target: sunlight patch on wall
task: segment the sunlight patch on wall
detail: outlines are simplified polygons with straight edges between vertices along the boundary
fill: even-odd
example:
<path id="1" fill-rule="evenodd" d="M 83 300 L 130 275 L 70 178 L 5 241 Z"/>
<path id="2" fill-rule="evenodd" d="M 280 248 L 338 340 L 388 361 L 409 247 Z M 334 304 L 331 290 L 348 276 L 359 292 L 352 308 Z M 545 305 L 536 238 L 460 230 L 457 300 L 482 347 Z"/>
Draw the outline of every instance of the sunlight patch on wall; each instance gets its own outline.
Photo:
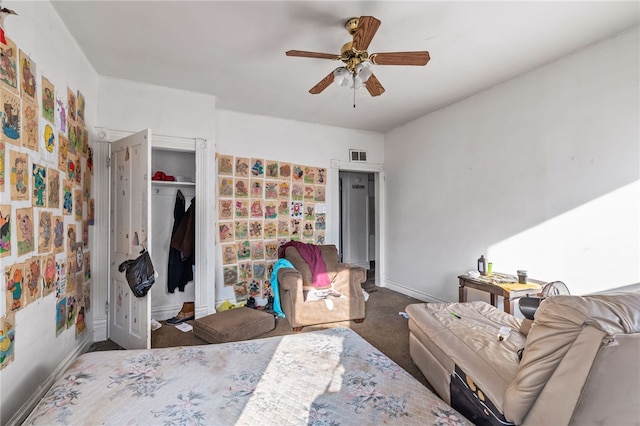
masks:
<path id="1" fill-rule="evenodd" d="M 524 231 L 489 247 L 488 258 L 493 264 L 493 270 L 513 274 L 519 269 L 527 270 L 530 278 L 548 281 L 560 280 L 565 282 L 573 294 L 585 294 L 640 283 L 640 180 L 632 183 Z"/>

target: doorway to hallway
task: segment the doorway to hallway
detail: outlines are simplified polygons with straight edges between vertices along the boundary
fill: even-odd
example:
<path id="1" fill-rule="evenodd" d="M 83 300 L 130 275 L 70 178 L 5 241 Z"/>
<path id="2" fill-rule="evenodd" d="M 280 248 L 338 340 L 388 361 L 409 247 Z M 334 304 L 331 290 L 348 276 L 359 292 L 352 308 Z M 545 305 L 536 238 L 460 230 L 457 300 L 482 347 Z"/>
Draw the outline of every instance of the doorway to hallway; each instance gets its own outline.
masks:
<path id="1" fill-rule="evenodd" d="M 376 259 L 376 225 L 375 174 L 371 172 L 347 171 L 340 170 L 339 175 L 340 225 L 339 240 L 341 261 L 363 267 L 368 270 Z"/>

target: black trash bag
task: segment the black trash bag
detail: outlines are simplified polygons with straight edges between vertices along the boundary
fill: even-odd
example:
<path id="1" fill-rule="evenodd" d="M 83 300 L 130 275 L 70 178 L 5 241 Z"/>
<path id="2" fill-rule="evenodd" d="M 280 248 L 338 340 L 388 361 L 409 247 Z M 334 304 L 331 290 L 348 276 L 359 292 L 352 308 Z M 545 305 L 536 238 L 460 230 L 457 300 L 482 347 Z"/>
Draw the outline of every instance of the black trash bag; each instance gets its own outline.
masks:
<path id="1" fill-rule="evenodd" d="M 135 259 L 126 260 L 119 265 L 118 270 L 121 272 L 125 272 L 127 281 L 134 295 L 139 298 L 144 297 L 155 282 L 155 271 L 149 254 L 147 250 L 143 250 L 140 255 Z"/>

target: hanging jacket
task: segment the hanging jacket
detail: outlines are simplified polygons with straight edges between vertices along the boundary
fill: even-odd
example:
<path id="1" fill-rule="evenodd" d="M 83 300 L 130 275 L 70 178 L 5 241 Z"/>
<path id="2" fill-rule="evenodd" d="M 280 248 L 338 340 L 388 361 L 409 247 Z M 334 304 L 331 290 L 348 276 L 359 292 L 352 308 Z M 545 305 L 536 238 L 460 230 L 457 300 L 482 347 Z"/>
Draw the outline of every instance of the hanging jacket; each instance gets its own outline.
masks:
<path id="1" fill-rule="evenodd" d="M 185 285 L 189 282 L 193 280 L 193 270 L 190 262 L 182 260 L 181 252 L 170 244 L 169 252 L 167 276 L 167 285 L 169 293 L 174 293 L 177 287 L 180 291 L 184 291 Z M 174 207 L 174 222 L 172 230 L 172 241 L 185 215 L 185 200 L 184 196 L 180 190 L 178 190 Z"/>

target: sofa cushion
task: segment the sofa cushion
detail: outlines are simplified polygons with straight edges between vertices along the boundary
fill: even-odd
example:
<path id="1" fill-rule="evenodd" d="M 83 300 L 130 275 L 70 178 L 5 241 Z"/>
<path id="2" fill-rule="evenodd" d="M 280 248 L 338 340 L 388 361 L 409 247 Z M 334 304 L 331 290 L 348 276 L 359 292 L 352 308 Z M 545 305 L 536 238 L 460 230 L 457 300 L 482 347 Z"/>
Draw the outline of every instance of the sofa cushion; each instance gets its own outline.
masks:
<path id="1" fill-rule="evenodd" d="M 417 336 L 424 335 L 430 337 L 420 341 L 440 364 L 449 370 L 449 374 L 454 375 L 454 366 L 458 366 L 461 370 L 472 376 L 473 381 L 495 405 L 501 412 L 504 392 L 515 376 L 518 369 L 518 360 L 517 351 L 525 345 L 525 337 L 518 332 L 520 320 L 482 301 L 461 303 L 420 303 L 407 306 L 406 311 L 412 321 L 412 325 L 423 333 L 411 332 Z M 502 342 L 498 338 L 498 331 L 502 325 L 512 329 L 508 338 Z M 430 372 L 423 372 L 428 380 Z M 444 400 L 450 399 L 445 395 L 440 395 Z"/>

